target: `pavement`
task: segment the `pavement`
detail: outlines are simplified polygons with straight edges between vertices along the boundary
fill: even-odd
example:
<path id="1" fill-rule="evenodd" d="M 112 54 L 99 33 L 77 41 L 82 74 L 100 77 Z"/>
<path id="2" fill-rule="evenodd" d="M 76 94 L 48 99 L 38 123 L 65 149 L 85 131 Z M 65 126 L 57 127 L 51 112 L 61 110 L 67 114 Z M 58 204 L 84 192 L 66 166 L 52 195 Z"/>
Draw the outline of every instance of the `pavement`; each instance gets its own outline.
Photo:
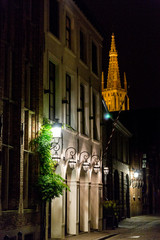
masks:
<path id="1" fill-rule="evenodd" d="M 160 216 L 144 215 L 143 216 L 139 216 L 128 218 L 125 219 L 120 222 L 119 223 L 117 228 L 113 229 L 109 229 L 101 231 L 102 232 L 97 231 L 93 231 L 85 233 L 80 233 L 79 235 L 73 236 L 66 236 L 65 240 L 100 240 L 112 238 L 114 236 L 125 233 L 128 229 L 132 229 L 151 221 L 155 218 L 155 219 L 159 218 L 160 220 Z"/>

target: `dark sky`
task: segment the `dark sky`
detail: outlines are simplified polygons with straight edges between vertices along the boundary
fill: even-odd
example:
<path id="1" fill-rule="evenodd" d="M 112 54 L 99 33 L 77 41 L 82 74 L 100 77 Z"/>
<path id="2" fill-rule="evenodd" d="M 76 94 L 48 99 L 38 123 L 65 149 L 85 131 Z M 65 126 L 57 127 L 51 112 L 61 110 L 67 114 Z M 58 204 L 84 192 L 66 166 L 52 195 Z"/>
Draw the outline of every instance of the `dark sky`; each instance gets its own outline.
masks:
<path id="1" fill-rule="evenodd" d="M 116 46 L 117 48 L 121 80 L 123 76 L 123 72 L 126 72 L 128 85 L 130 86 L 129 90 L 130 104 L 131 109 L 148 108 L 160 107 L 160 0 L 86 0 L 85 2 L 90 12 L 96 18 L 96 23 L 100 28 L 103 33 L 104 41 L 103 57 L 104 61 L 103 65 L 103 69 L 106 73 L 108 70 L 108 56 L 110 48 L 112 31 L 115 33 Z"/>

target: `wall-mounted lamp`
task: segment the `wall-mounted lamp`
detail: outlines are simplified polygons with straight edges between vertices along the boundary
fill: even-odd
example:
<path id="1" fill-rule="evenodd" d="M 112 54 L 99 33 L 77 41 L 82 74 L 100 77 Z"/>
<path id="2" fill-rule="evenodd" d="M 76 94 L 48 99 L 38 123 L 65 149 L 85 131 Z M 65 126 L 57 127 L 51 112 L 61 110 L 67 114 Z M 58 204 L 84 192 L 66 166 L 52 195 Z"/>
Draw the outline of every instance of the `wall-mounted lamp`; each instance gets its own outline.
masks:
<path id="1" fill-rule="evenodd" d="M 133 175 L 135 179 L 137 179 L 139 175 L 138 171 L 135 171 Z"/>
<path id="2" fill-rule="evenodd" d="M 68 160 L 69 167 L 72 169 L 74 169 L 76 165 L 76 163 L 77 163 L 75 158 L 74 158 L 76 154 L 76 149 L 72 147 L 68 147 L 65 152 L 65 155 L 64 160 Z"/>
<path id="3" fill-rule="evenodd" d="M 60 160 L 59 154 L 58 156 L 58 152 L 60 148 L 59 140 L 60 142 L 61 134 L 62 124 L 57 122 L 57 120 L 55 124 L 54 122 L 52 129 L 51 128 L 52 134 L 52 138 L 53 136 L 52 140 L 53 140 L 51 144 L 51 147 L 52 159 L 55 160 L 58 164 Z"/>
<path id="4" fill-rule="evenodd" d="M 109 174 L 109 167 L 104 167 L 103 170 L 104 174 L 107 175 Z"/>
<path id="5" fill-rule="evenodd" d="M 52 129 L 51 129 L 53 136 L 53 138 L 61 138 L 61 134 L 62 124 L 57 122 L 55 124 L 54 122 Z"/>
<path id="6" fill-rule="evenodd" d="M 141 171 L 139 170 L 132 169 L 131 179 L 130 184 L 132 187 L 133 188 L 138 188 L 142 187 L 144 183 L 143 180 L 143 176 Z"/>
<path id="7" fill-rule="evenodd" d="M 86 151 L 84 151 L 80 153 L 79 159 L 80 163 L 82 160 L 83 164 L 82 165 L 85 172 L 87 172 L 89 168 L 90 164 L 88 161 L 87 161 L 90 156 L 90 154 Z M 83 158 L 81 161 L 82 156 Z"/>
<path id="8" fill-rule="evenodd" d="M 58 152 L 60 148 L 59 141 L 57 142 L 53 142 L 52 141 L 51 146 L 52 160 L 56 161 L 59 165 L 60 158 L 58 154 Z"/>
<path id="9" fill-rule="evenodd" d="M 94 164 L 93 168 L 95 173 L 97 174 L 99 172 L 100 168 L 100 159 L 98 155 L 94 155 L 90 158 L 93 159 L 93 166 Z"/>

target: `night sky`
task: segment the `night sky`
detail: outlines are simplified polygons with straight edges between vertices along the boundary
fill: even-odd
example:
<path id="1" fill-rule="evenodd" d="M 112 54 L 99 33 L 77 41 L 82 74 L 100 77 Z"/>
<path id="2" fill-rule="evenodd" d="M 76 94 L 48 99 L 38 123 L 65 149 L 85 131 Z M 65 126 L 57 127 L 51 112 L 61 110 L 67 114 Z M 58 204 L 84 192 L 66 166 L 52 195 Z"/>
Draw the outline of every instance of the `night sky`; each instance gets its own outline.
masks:
<path id="1" fill-rule="evenodd" d="M 128 92 L 130 100 L 130 109 L 151 108 L 160 107 L 160 34 L 160 0 L 86 0 L 85 3 L 88 8 L 91 15 L 95 16 L 94 20 L 103 34 L 104 39 L 103 58 L 103 70 L 106 74 L 108 70 L 108 58 L 111 42 L 111 35 L 113 31 L 115 35 L 116 45 L 118 53 L 119 68 L 122 82 L 123 78 L 123 73 L 126 72 L 127 80 L 129 87 Z"/>

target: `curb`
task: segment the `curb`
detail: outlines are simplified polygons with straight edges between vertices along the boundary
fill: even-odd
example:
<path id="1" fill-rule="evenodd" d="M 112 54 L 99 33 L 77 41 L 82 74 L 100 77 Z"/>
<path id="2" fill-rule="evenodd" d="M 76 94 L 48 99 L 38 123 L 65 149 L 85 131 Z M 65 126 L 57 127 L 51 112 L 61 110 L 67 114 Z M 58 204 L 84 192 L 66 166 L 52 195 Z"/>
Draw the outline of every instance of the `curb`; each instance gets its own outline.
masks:
<path id="1" fill-rule="evenodd" d="M 113 234 L 107 235 L 104 237 L 96 239 L 98 240 L 104 240 L 112 237 L 118 235 L 117 233 Z"/>

